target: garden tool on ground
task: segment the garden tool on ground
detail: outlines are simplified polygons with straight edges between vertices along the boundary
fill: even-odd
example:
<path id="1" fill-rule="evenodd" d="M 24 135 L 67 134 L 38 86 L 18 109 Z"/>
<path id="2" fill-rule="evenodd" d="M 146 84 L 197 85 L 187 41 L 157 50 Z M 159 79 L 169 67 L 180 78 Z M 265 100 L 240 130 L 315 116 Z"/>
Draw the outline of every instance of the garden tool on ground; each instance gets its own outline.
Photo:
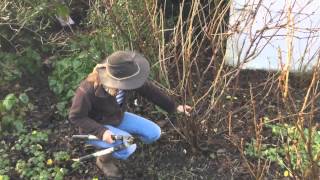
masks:
<path id="1" fill-rule="evenodd" d="M 87 155 L 77 158 L 71 160 L 79 162 L 87 160 L 91 158 L 97 157 L 112 153 L 117 151 L 122 150 L 128 147 L 134 143 L 134 137 L 130 136 L 116 135 L 111 135 L 111 136 L 114 141 L 118 140 L 122 142 L 121 143 L 108 148 L 106 148 L 88 155 Z M 91 140 L 101 140 L 96 137 L 97 136 L 91 135 L 74 135 L 73 134 L 72 139 Z"/>

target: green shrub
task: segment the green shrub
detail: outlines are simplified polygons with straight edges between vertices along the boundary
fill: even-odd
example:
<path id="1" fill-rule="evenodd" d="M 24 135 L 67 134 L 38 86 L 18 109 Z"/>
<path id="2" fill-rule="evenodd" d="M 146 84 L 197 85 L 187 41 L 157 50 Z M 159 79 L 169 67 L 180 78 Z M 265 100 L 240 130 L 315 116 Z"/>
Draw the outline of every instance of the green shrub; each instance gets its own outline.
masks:
<path id="1" fill-rule="evenodd" d="M 10 159 L 9 155 L 9 151 L 10 153 L 7 143 L 5 141 L 1 141 L 0 144 L 0 163 L 1 161 L 0 166 L 0 180 L 1 180 L 1 176 L 5 177 L 5 176 L 9 171 L 13 169 L 11 166 L 11 163 L 9 157 Z"/>
<path id="2" fill-rule="evenodd" d="M 1 58 L 0 67 L 0 85 L 3 86 L 21 78 L 23 73 L 27 75 L 37 75 L 40 71 L 41 62 L 41 58 L 39 54 L 35 51 L 30 48 L 26 48 L 21 54 L 9 53 L 0 53 L 0 60 Z"/>
<path id="3" fill-rule="evenodd" d="M 0 180 L 9 180 L 10 179 L 9 176 L 5 175 L 0 175 Z"/>
<path id="4" fill-rule="evenodd" d="M 27 112 L 31 110 L 34 106 L 29 102 L 29 98 L 26 93 L 21 93 L 18 97 L 14 94 L 12 93 L 7 95 L 4 99 L 0 101 L 0 136 L 2 135 L 6 135 L 16 133 L 20 133 L 24 131 L 24 125 L 23 119 Z"/>
<path id="5" fill-rule="evenodd" d="M 48 179 L 63 180 L 65 175 L 71 170 L 73 171 L 79 169 L 80 165 L 78 162 L 71 164 L 71 169 L 66 167 L 70 164 L 66 162 L 70 160 L 69 152 L 64 151 L 52 152 L 48 151 L 46 147 L 49 141 L 48 132 L 42 131 L 37 131 L 35 130 L 29 133 L 24 132 L 14 137 L 18 139 L 11 145 L 2 140 L 0 143 L 0 177 L 4 178 L 8 178 L 9 172 L 14 170 L 17 172 L 21 179 L 27 179 L 36 180 L 41 179 L 46 180 Z M 53 156 L 53 159 L 50 157 Z"/>
<path id="6" fill-rule="evenodd" d="M 266 143 L 262 143 L 260 149 L 257 148 L 257 144 L 255 138 L 251 143 L 247 143 L 246 147 L 245 154 L 249 156 L 262 158 L 263 159 L 267 159 L 278 164 L 283 170 L 289 169 L 292 172 L 296 172 L 302 175 L 305 173 L 310 166 L 312 162 L 316 162 L 318 167 L 320 166 L 320 162 L 316 159 L 320 157 L 320 132 L 313 127 L 311 132 L 308 128 L 303 129 L 303 135 L 298 131 L 297 127 L 286 124 L 274 124 L 276 125 L 267 124 L 266 127 L 271 128 L 273 137 L 271 141 L 275 141 L 279 142 L 278 144 Z M 303 138 L 307 138 L 311 145 L 312 150 L 311 159 L 309 155 L 310 151 L 308 151 L 307 144 Z"/>
<path id="7" fill-rule="evenodd" d="M 21 78 L 22 74 L 21 70 L 18 67 L 16 63 L 17 61 L 17 57 L 15 54 L 7 53 L 0 53 L 0 60 L 1 58 L 0 65 L 0 86 L 3 86 L 11 82 L 20 78 Z"/>
<path id="8" fill-rule="evenodd" d="M 25 0 L 13 1 L 5 0 L 0 3 L 0 50 L 3 50 L 5 52 L 22 53 L 29 48 L 38 50 L 38 52 L 43 51 L 44 53 L 50 51 L 52 52 L 52 45 L 56 45 L 59 43 L 56 43 L 52 32 L 57 29 L 58 23 L 56 16 L 59 16 L 63 18 L 69 15 L 69 9 L 67 5 L 60 2 L 61 1 L 41 0 Z"/>
<path id="9" fill-rule="evenodd" d="M 60 115 L 65 116 L 67 115 L 67 111 L 70 100 L 73 97 L 75 89 L 79 86 L 79 84 L 93 69 L 95 65 L 99 62 L 108 54 L 112 51 L 112 41 L 108 41 L 107 35 L 102 32 L 96 34 L 93 36 L 81 36 L 76 40 L 70 43 L 68 47 L 72 53 L 55 61 L 54 66 L 54 70 L 49 78 L 49 85 L 52 91 L 56 94 L 59 99 L 59 101 L 56 106 Z"/>
<path id="10" fill-rule="evenodd" d="M 53 163 L 57 161 L 64 163 L 69 160 L 69 156 L 67 152 L 61 151 L 54 154 L 55 159 L 53 161 L 48 155 L 48 153 L 43 146 L 48 143 L 48 134 L 45 132 L 35 131 L 30 134 L 26 134 L 20 135 L 18 140 L 16 141 L 14 146 L 12 150 L 21 152 L 26 155 L 20 159 L 16 162 L 15 169 L 19 174 L 20 178 L 27 179 L 35 179 L 33 180 L 44 179 L 42 180 L 51 179 L 62 180 L 64 175 L 67 173 L 67 169 L 63 167 L 58 164 Z"/>
<path id="11" fill-rule="evenodd" d="M 54 155 L 54 160 L 57 161 L 66 161 L 70 159 L 70 156 L 68 152 L 62 151 L 58 151 L 60 152 L 55 152 Z"/>
<path id="12" fill-rule="evenodd" d="M 26 74 L 35 75 L 40 72 L 41 62 L 41 58 L 38 52 L 35 51 L 30 48 L 26 48 L 24 52 L 19 56 L 17 64 L 19 68 L 21 71 L 25 71 Z"/>
<path id="13" fill-rule="evenodd" d="M 29 0 L 9 1 L 5 0 L 4 2 L 0 4 L 1 9 L 0 16 L 3 17 L 1 20 L 6 23 L 10 23 L 14 25 L 18 25 L 24 27 L 28 27 L 28 29 L 33 30 L 38 32 L 44 30 L 52 25 L 56 21 L 55 16 L 57 15 L 63 17 L 61 18 L 68 16 L 70 12 L 68 6 L 60 1 L 42 0 Z"/>

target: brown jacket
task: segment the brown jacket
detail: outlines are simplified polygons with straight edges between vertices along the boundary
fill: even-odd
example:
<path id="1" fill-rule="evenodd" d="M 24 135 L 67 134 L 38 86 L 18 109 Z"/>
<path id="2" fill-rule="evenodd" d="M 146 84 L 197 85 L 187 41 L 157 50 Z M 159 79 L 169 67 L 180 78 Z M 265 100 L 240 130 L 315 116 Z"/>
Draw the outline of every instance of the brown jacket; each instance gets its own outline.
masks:
<path id="1" fill-rule="evenodd" d="M 121 108 L 116 101 L 116 99 L 114 96 L 110 96 L 103 88 L 100 84 L 94 86 L 94 82 L 89 81 L 86 79 L 81 83 L 79 87 L 76 91 L 69 114 L 69 120 L 75 125 L 80 128 L 80 132 L 87 134 L 92 134 L 96 136 L 101 139 L 105 130 L 108 129 L 102 125 L 112 125 L 116 126 L 120 124 L 121 120 L 122 120 L 125 109 L 126 97 Z M 149 81 L 147 81 L 143 86 L 135 90 L 141 95 L 170 113 L 174 112 L 176 109 L 176 105 L 174 101 L 169 97 L 162 92 L 159 88 Z"/>

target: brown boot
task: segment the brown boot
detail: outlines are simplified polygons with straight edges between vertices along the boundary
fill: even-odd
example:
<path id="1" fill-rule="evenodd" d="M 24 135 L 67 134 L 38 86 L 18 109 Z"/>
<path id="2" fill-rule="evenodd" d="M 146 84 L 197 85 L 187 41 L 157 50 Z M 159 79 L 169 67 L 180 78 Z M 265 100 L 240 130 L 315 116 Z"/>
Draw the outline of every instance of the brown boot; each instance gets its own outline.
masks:
<path id="1" fill-rule="evenodd" d="M 115 163 L 115 159 L 114 159 L 109 155 L 105 155 L 107 156 L 102 156 L 97 158 L 96 163 L 96 164 L 100 170 L 104 173 L 105 176 L 111 179 L 123 179 L 122 173 L 121 173 L 119 169 L 116 165 Z"/>

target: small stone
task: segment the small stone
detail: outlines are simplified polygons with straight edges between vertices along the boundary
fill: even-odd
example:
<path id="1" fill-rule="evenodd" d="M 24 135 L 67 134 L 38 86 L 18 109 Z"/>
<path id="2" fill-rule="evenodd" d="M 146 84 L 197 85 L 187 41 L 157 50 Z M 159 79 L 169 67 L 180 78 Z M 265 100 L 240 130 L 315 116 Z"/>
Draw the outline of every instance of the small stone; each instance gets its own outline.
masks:
<path id="1" fill-rule="evenodd" d="M 226 149 L 222 148 L 223 149 L 218 149 L 217 152 L 217 154 L 222 154 L 226 153 Z"/>
<path id="2" fill-rule="evenodd" d="M 136 106 L 140 105 L 138 103 L 138 100 L 136 98 L 134 101 L 134 105 Z"/>
<path id="3" fill-rule="evenodd" d="M 213 153 L 212 153 L 208 156 L 212 159 L 215 159 L 216 157 L 217 156 Z"/>
<path id="4" fill-rule="evenodd" d="M 183 153 L 186 154 L 187 152 L 187 150 L 185 149 L 183 149 Z"/>

